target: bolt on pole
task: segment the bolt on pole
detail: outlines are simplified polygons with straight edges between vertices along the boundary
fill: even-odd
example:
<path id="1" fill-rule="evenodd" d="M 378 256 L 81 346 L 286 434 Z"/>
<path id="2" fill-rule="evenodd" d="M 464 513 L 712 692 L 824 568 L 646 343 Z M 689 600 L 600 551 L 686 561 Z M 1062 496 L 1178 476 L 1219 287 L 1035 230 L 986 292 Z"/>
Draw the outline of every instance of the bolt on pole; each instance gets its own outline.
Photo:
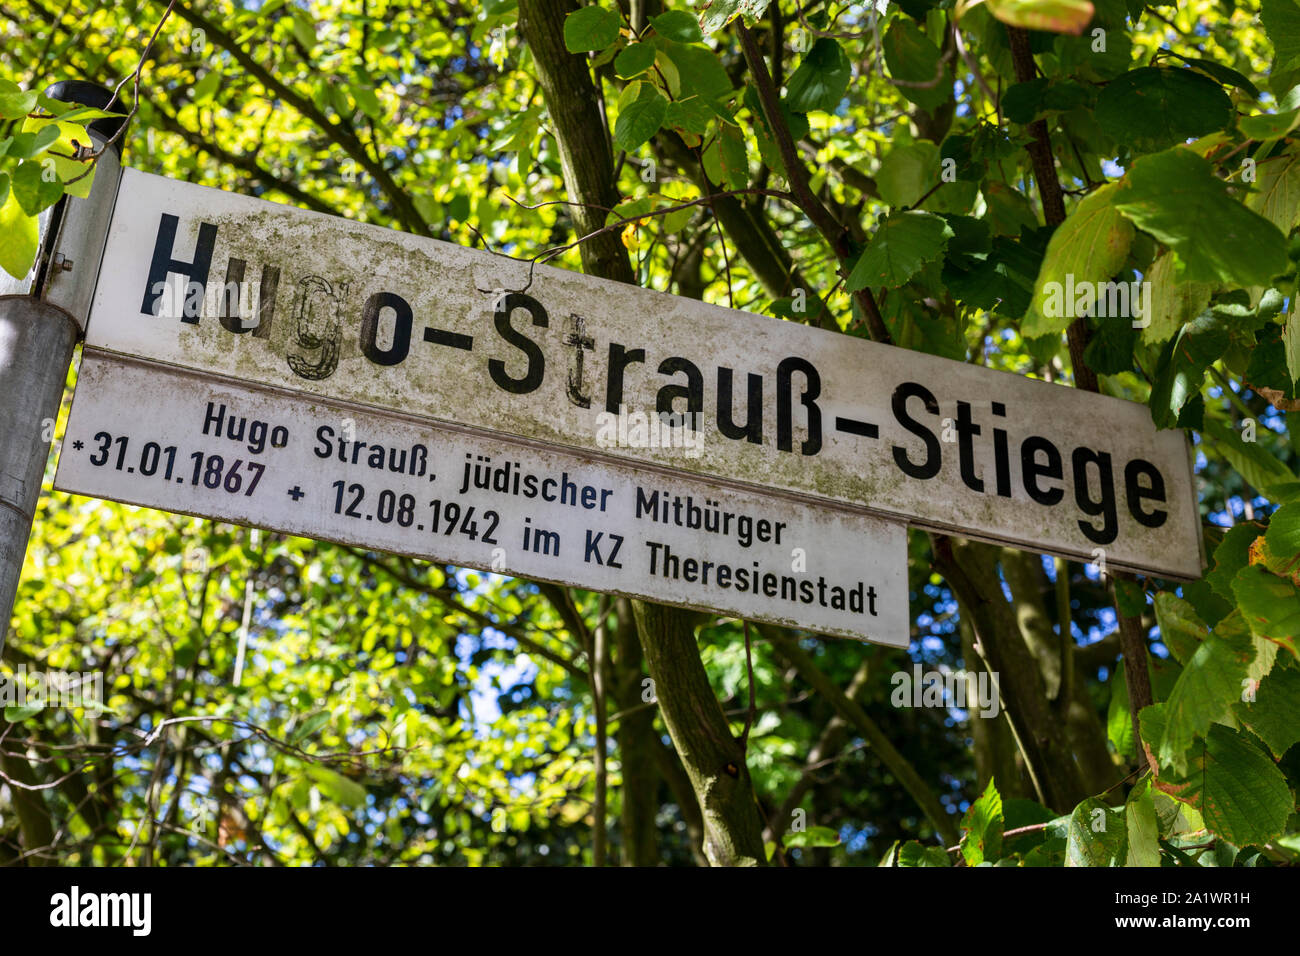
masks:
<path id="1" fill-rule="evenodd" d="M 91 191 L 85 199 L 66 196 L 43 214 L 40 221 L 41 246 L 31 271 L 24 278 L 0 277 L 0 655 L 4 648 L 64 388 L 75 345 L 83 334 L 121 174 L 120 140 L 98 158 Z M 70 80 L 47 87 L 48 97 L 103 109 L 109 106 L 113 91 L 96 84 Z M 90 123 L 89 130 L 96 150 L 102 148 L 126 120 L 106 117 Z"/>

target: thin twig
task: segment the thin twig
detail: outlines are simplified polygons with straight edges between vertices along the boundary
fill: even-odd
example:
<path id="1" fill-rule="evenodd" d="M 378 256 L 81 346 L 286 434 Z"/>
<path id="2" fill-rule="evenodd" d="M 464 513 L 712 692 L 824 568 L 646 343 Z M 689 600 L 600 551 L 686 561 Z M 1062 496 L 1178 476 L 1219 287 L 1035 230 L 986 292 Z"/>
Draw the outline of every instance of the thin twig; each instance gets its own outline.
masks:
<path id="1" fill-rule="evenodd" d="M 139 108 L 139 88 L 142 69 L 162 28 L 175 6 L 175 0 L 170 0 L 168 6 L 160 18 L 140 56 L 133 73 L 126 76 L 116 86 L 105 110 L 109 111 L 117 101 L 121 90 L 128 80 L 134 79 L 132 105 L 116 131 L 100 148 L 85 158 L 88 163 L 87 169 L 74 178 L 66 182 L 65 186 L 73 184 L 91 173 L 97 160 L 123 136 L 127 127 Z"/>
<path id="2" fill-rule="evenodd" d="M 749 624 L 746 619 L 743 624 L 745 643 L 749 706 L 745 725 L 740 740 L 742 754 L 747 752 L 748 737 L 755 720 L 756 712 L 756 702 L 754 676 L 752 658 L 752 648 Z"/>

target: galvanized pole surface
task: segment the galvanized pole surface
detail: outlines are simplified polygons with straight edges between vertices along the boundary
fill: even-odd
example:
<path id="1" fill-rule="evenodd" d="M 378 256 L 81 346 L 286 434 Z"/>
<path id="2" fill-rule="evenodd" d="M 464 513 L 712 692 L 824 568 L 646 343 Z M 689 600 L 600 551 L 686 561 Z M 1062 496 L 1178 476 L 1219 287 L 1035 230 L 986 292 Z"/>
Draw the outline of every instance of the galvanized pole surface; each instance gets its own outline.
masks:
<path id="1" fill-rule="evenodd" d="M 86 199 L 66 197 L 41 216 L 41 247 L 31 271 L 20 281 L 7 276 L 0 283 L 0 655 L 4 647 L 68 371 L 76 342 L 82 337 L 120 177 L 120 141 L 98 158 L 93 185 Z M 53 84 L 46 92 L 52 98 L 103 108 L 107 107 L 113 91 L 83 81 Z M 90 132 L 97 151 L 110 139 L 124 120 L 103 118 L 91 124 Z"/>

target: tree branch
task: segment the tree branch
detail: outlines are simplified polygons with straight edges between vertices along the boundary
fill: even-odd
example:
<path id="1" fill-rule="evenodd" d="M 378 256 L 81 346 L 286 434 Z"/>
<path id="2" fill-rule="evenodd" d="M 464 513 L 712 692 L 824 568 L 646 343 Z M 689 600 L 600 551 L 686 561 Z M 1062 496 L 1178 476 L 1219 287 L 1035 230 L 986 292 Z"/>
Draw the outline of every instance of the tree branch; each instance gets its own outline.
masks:
<path id="1" fill-rule="evenodd" d="M 208 38 L 220 45 L 273 96 L 284 101 L 313 123 L 331 140 L 368 172 L 391 202 L 398 219 L 406 230 L 423 235 L 430 235 L 429 228 L 408 194 L 398 186 L 387 169 L 371 157 L 355 133 L 343 124 L 331 122 L 313 102 L 275 77 L 240 46 L 233 36 L 215 23 L 182 3 L 176 6 L 176 12 L 189 23 L 204 30 Z"/>
<path id="2" fill-rule="evenodd" d="M 832 248 L 841 265 L 841 275 L 847 276 L 851 264 L 848 232 L 811 190 L 806 170 L 799 156 L 790 131 L 780 110 L 779 96 L 753 33 L 744 25 L 743 19 L 736 22 L 744 56 L 755 83 L 767 122 L 777 146 L 796 202 Z M 865 318 L 871 339 L 888 344 L 890 337 L 871 290 L 864 288 L 853 293 Z"/>

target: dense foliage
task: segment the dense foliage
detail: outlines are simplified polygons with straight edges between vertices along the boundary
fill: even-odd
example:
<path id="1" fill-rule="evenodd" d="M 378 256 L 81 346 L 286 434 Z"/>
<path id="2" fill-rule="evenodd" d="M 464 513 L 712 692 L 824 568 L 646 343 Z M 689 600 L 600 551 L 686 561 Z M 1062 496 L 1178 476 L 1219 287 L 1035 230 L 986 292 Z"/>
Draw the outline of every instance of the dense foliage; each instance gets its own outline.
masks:
<path id="1" fill-rule="evenodd" d="M 540 77 L 575 68 L 592 84 L 613 197 L 594 219 L 642 285 L 1133 400 L 1194 441 L 1209 573 L 1185 584 L 943 537 L 910 532 L 911 647 L 898 651 L 772 627 L 752 628 L 752 678 L 741 621 L 685 614 L 715 696 L 743 750 L 742 798 L 759 807 L 765 857 L 789 865 L 1256 865 L 1300 860 L 1300 464 L 1292 439 L 1300 406 L 1300 314 L 1295 308 L 1300 240 L 1300 6 L 1293 0 L 1145 3 L 1134 0 L 907 0 L 858 4 L 818 0 L 396 2 L 365 0 L 119 2 L 0 0 L 0 267 L 21 276 L 37 254 L 36 214 L 93 182 L 84 125 L 101 114 L 37 95 L 53 80 L 86 79 L 122 89 L 129 166 L 519 256 L 588 269 L 593 201 L 568 180 L 572 143 Z M 624 600 L 49 492 L 38 515 L 3 667 L 104 672 L 106 712 L 9 706 L 0 725 L 0 861 L 34 864 L 742 863 L 748 820 L 701 810 L 703 782 L 682 766 L 687 748 L 655 706 L 676 687 L 650 684 L 642 657 L 653 620 Z M 1005 707 L 992 718 L 958 706 L 897 707 L 892 676 L 916 665 L 998 674 Z M 1143 319 L 1074 317 L 1053 289 L 1106 282 L 1150 283 Z M 532 42 L 543 18 L 563 31 L 564 60 Z"/>

